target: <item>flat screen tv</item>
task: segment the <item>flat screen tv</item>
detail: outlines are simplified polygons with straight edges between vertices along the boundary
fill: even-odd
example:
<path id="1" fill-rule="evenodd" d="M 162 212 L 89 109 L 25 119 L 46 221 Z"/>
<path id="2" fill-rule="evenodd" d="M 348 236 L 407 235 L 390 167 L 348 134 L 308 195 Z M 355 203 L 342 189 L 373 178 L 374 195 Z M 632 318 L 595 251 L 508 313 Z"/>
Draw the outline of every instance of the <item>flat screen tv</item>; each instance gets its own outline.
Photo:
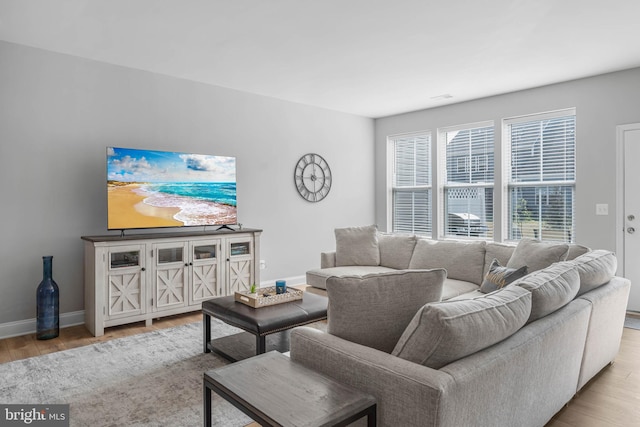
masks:
<path id="1" fill-rule="evenodd" d="M 107 186 L 108 230 L 118 230 L 169 227 L 202 226 L 225 226 L 237 223 L 236 188 L 236 161 L 235 157 L 111 147 L 107 147 Z"/>

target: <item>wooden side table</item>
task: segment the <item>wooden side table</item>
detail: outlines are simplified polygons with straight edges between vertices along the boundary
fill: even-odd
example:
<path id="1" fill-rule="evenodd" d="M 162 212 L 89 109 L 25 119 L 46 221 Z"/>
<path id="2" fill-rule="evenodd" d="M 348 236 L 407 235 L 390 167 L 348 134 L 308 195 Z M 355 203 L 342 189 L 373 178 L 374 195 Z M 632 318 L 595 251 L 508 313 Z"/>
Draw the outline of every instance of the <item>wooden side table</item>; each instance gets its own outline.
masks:
<path id="1" fill-rule="evenodd" d="M 304 425 L 308 427 L 331 426 L 345 426 L 367 415 L 368 427 L 376 426 L 376 401 L 374 397 L 347 386 L 292 361 L 287 357 L 276 351 L 263 354 L 204 373 L 203 399 L 204 403 L 204 426 L 210 427 L 212 422 L 212 391 L 224 398 L 261 425 L 291 427 Z"/>

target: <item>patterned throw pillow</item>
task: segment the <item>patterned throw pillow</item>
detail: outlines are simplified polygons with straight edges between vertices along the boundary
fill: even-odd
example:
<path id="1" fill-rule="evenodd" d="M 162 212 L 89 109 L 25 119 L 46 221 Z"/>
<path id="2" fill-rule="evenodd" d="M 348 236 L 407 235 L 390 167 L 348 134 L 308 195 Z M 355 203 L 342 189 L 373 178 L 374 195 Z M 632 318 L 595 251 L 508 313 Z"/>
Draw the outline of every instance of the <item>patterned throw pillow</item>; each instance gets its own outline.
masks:
<path id="1" fill-rule="evenodd" d="M 497 259 L 493 259 L 493 260 L 480 288 L 480 291 L 484 293 L 489 293 L 495 291 L 504 287 L 508 284 L 527 275 L 527 266 L 523 266 L 517 269 L 505 267 L 501 266 Z"/>

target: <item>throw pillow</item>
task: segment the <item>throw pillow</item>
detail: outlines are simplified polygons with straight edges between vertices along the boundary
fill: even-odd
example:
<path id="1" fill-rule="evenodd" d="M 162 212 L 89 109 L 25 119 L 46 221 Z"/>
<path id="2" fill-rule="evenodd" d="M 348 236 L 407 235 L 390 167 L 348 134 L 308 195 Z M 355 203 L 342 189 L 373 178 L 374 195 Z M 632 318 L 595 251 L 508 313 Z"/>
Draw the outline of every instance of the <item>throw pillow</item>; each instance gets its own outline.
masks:
<path id="1" fill-rule="evenodd" d="M 572 261 L 576 266 L 580 279 L 580 286 L 577 297 L 608 282 L 612 279 L 616 272 L 617 268 L 617 259 L 614 253 L 606 250 L 594 250 L 578 257 Z"/>
<path id="2" fill-rule="evenodd" d="M 446 272 L 443 268 L 432 270 L 408 270 L 368 275 L 363 277 L 330 277 L 326 283 L 328 298 L 328 321 L 327 332 L 331 334 L 356 343 L 390 353 L 406 327 L 420 307 L 427 303 L 440 300 Z"/>
<path id="3" fill-rule="evenodd" d="M 576 267 L 573 261 L 567 262 L 558 262 L 542 270 L 536 271 L 512 283 L 511 286 L 520 286 L 532 293 L 532 297 L 531 314 L 528 323 L 547 315 L 557 310 L 570 302 L 576 295 L 580 286 L 580 278 Z"/>
<path id="4" fill-rule="evenodd" d="M 480 288 L 480 292 L 485 293 L 489 293 L 495 291 L 504 287 L 508 284 L 526 275 L 527 273 L 527 266 L 523 266 L 517 269 L 500 266 L 499 260 L 495 259 L 492 262 Z"/>
<path id="5" fill-rule="evenodd" d="M 510 268 L 519 268 L 526 265 L 530 273 L 547 267 L 556 262 L 565 261 L 569 250 L 569 245 L 563 243 L 545 242 L 527 238 L 520 240 L 506 266 Z"/>
<path id="6" fill-rule="evenodd" d="M 378 235 L 380 258 L 380 265 L 386 267 L 398 269 L 407 269 L 413 253 L 416 242 L 416 238 L 414 235 L 398 234 L 381 234 Z"/>
<path id="7" fill-rule="evenodd" d="M 489 271 L 490 266 L 494 259 L 497 259 L 501 265 L 506 266 L 510 259 L 515 249 L 516 245 L 514 244 L 508 244 L 493 242 L 487 242 L 485 249 L 486 250 L 485 255 L 484 267 L 483 271 L 484 275 Z"/>
<path id="8" fill-rule="evenodd" d="M 412 319 L 393 350 L 392 355 L 436 369 L 504 340 L 520 329 L 528 319 L 531 307 L 531 294 L 522 288 L 508 287 L 479 298 L 426 304 Z"/>
<path id="9" fill-rule="evenodd" d="M 373 224 L 372 226 L 341 228 L 335 229 L 336 247 L 336 266 L 361 265 L 379 265 L 380 261 L 380 257 L 377 233 L 377 227 Z"/>

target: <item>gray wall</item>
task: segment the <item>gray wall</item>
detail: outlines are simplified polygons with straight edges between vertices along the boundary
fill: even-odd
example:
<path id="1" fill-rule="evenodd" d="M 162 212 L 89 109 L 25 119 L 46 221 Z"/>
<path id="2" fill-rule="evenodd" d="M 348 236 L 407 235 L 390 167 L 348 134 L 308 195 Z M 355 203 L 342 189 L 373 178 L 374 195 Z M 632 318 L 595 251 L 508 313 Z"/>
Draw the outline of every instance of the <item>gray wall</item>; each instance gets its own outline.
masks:
<path id="1" fill-rule="evenodd" d="M 576 237 L 576 241 L 594 248 L 616 250 L 615 220 L 616 216 L 616 125 L 640 122 L 640 68 L 554 85 L 399 115 L 376 120 L 376 222 L 383 229 L 387 223 L 387 181 L 387 136 L 407 132 L 431 130 L 435 142 L 437 128 L 491 120 L 496 124 L 496 145 L 501 141 L 501 120 L 510 117 L 576 107 L 577 132 Z M 609 216 L 595 216 L 595 203 L 607 203 L 609 207 Z M 501 160 L 496 155 L 496 165 Z"/>
<path id="2" fill-rule="evenodd" d="M 0 42 L 0 180 L 2 184 L 0 222 L 0 324 L 35 318 L 35 290 L 42 277 L 42 255 L 54 255 L 53 276 L 61 290 L 61 314 L 83 310 L 83 257 L 81 235 L 107 234 L 106 215 L 105 148 L 110 145 L 137 148 L 193 152 L 205 154 L 237 156 L 238 220 L 247 227 L 263 229 L 261 253 L 268 266 L 262 273 L 262 281 L 299 276 L 309 269 L 319 267 L 319 252 L 334 247 L 333 228 L 341 226 L 371 224 L 374 218 L 374 120 L 97 62 L 8 43 Z M 316 204 L 306 202 L 297 194 L 293 182 L 293 168 L 299 157 L 308 152 L 318 152 L 329 162 L 334 176 L 333 187 L 326 199 Z"/>

